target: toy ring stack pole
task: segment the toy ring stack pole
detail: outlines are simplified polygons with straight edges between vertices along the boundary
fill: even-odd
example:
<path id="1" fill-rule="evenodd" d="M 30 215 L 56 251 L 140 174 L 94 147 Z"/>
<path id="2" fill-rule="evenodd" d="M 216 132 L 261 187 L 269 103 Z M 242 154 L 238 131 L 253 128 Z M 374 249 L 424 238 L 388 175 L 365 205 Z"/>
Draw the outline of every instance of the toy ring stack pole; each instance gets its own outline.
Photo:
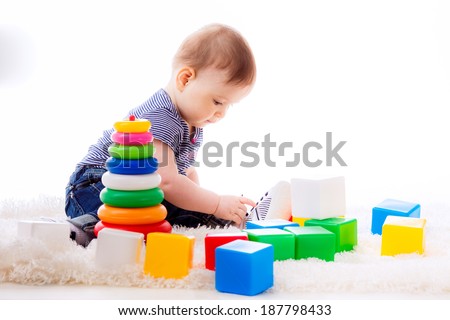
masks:
<path id="1" fill-rule="evenodd" d="M 108 149 L 110 157 L 106 162 L 107 171 L 102 175 L 102 182 L 105 187 L 100 194 L 100 199 L 104 204 L 96 211 L 100 220 L 94 228 L 95 235 L 104 228 L 110 228 L 143 233 L 145 238 L 150 232 L 161 232 L 170 233 L 172 228 L 169 222 L 165 220 L 167 213 L 165 206 L 161 204 L 164 198 L 163 192 L 159 187 L 162 178 L 156 171 L 158 167 L 158 162 L 154 155 L 153 137 L 150 130 L 151 124 L 148 120 L 137 119 L 132 114 L 128 120 L 120 121 L 114 124 L 115 131 L 111 136 L 113 143 Z"/>

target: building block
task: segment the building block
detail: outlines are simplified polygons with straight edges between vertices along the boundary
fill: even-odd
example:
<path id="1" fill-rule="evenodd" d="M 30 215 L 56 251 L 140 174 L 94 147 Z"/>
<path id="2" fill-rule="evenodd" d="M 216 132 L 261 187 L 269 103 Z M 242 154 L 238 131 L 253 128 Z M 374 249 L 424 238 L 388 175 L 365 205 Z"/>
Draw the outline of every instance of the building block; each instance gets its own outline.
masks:
<path id="1" fill-rule="evenodd" d="M 312 218 L 295 217 L 292 217 L 292 222 L 294 222 L 298 224 L 298 225 L 303 227 L 304 225 L 305 227 L 305 222 L 308 220 L 312 220 Z M 345 218 L 345 216 L 337 216 L 340 218 Z"/>
<path id="2" fill-rule="evenodd" d="M 205 265 L 206 269 L 211 270 L 215 270 L 215 249 L 220 246 L 238 239 L 244 240 L 248 240 L 248 235 L 244 232 L 237 232 L 233 233 L 208 233 L 205 237 L 204 243 L 205 247 Z"/>
<path id="3" fill-rule="evenodd" d="M 329 218 L 327 219 L 320 220 L 314 219 L 305 221 L 305 226 L 320 226 L 332 232 L 336 235 L 335 244 L 335 252 L 350 251 L 357 245 L 357 219 L 337 218 Z"/>
<path id="4" fill-rule="evenodd" d="M 272 245 L 268 244 L 242 240 L 235 240 L 216 248 L 216 260 L 215 283 L 216 290 L 223 292 L 251 296 L 261 293 L 273 286 L 273 275 L 274 249 Z"/>
<path id="5" fill-rule="evenodd" d="M 421 218 L 416 218 L 393 216 L 388 216 L 382 228 L 382 236 L 381 255 L 392 256 L 399 254 L 404 254 L 415 253 L 422 254 L 424 253 L 425 241 L 424 231 L 426 220 Z"/>
<path id="6" fill-rule="evenodd" d="M 292 210 L 291 205 L 291 196 L 290 183 L 287 181 L 280 181 L 275 185 L 269 189 L 265 196 L 260 201 L 267 197 L 270 202 L 265 219 L 289 219 L 291 215 Z"/>
<path id="7" fill-rule="evenodd" d="M 332 178 L 312 179 L 291 179 L 291 186 L 292 212 L 292 217 L 304 218 L 321 219 L 345 216 L 346 209 L 345 188 L 345 181 L 344 177 L 330 177 Z"/>
<path id="8" fill-rule="evenodd" d="M 285 230 L 294 234 L 295 238 L 295 259 L 316 258 L 327 261 L 334 261 L 334 258 L 336 246 L 336 236 L 333 232 L 329 231 L 322 227 L 318 226 L 308 226 L 304 227 L 286 227 Z"/>
<path id="9" fill-rule="evenodd" d="M 146 252 L 144 266 L 144 273 L 156 277 L 180 279 L 188 275 L 192 265 L 193 259 L 195 238 L 192 236 L 177 234 L 156 232 L 154 233 L 148 233 L 146 240 Z"/>
<path id="10" fill-rule="evenodd" d="M 266 220 L 247 221 L 246 225 L 246 229 L 252 229 L 273 228 L 277 228 L 282 230 L 286 227 L 290 226 L 292 227 L 299 226 L 299 224 L 295 222 L 293 222 L 283 219 L 264 219 Z"/>
<path id="11" fill-rule="evenodd" d="M 47 245 L 54 248 L 71 243 L 70 236 L 70 227 L 69 223 L 64 221 L 62 222 L 47 221 L 33 220 L 23 220 L 18 222 L 17 233 L 19 238 L 31 238 L 38 239 L 42 241 Z"/>
<path id="12" fill-rule="evenodd" d="M 274 246 L 274 260 L 280 260 L 295 259 L 295 238 L 293 234 L 289 232 L 275 228 L 263 228 L 261 229 L 247 229 L 243 230 L 248 234 L 248 239 L 251 241 L 270 244 Z"/>
<path id="13" fill-rule="evenodd" d="M 128 265 L 138 264 L 141 262 L 142 250 L 144 239 L 144 235 L 141 233 L 126 231 L 117 229 L 105 228 L 98 232 L 95 261 L 97 266 L 104 268 L 113 268 L 122 267 Z"/>
<path id="14" fill-rule="evenodd" d="M 294 222 L 298 224 L 299 226 L 303 226 L 305 225 L 305 221 L 313 219 L 311 218 L 295 217 L 292 217 L 292 222 Z"/>
<path id="15" fill-rule="evenodd" d="M 382 234 L 382 227 L 385 221 L 386 217 L 390 215 L 395 216 L 420 218 L 420 205 L 416 203 L 407 202 L 399 200 L 393 199 L 386 199 L 372 209 L 372 219 L 371 232 L 374 234 Z"/>

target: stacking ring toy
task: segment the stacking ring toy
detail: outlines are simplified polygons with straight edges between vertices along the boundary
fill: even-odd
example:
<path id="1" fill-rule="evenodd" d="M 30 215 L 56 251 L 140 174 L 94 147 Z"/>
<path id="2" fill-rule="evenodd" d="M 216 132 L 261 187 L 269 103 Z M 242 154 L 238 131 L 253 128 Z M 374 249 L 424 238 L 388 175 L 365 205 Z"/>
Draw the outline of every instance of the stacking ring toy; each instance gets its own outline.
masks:
<path id="1" fill-rule="evenodd" d="M 135 175 L 131 175 L 115 174 L 107 171 L 101 176 L 102 183 L 106 188 L 120 190 L 143 190 L 150 189 L 158 187 L 161 181 L 161 177 L 158 173 Z"/>
<path id="2" fill-rule="evenodd" d="M 100 206 L 97 212 L 99 218 L 104 222 L 115 224 L 131 225 L 146 224 L 153 224 L 162 221 L 166 218 L 167 214 L 167 210 L 164 205 L 160 204 L 153 206 L 149 207 L 135 208 L 129 208 L 113 207 L 105 204 Z"/>
<path id="3" fill-rule="evenodd" d="M 143 119 L 136 119 L 133 117 L 131 121 L 131 116 L 130 115 L 130 120 L 119 121 L 114 124 L 114 127 L 116 131 L 121 132 L 136 133 L 140 133 L 149 131 L 151 125 L 150 121 Z"/>
<path id="4" fill-rule="evenodd" d="M 117 132 L 112 133 L 111 137 L 112 141 L 118 144 L 129 146 L 140 145 L 144 145 L 152 142 L 153 140 L 153 136 L 151 132 L 134 133 L 124 132 L 119 132 L 115 131 Z"/>
<path id="5" fill-rule="evenodd" d="M 152 157 L 154 153 L 154 147 L 152 143 L 147 144 L 143 145 L 135 145 L 129 146 L 113 143 L 108 149 L 109 155 L 115 158 L 124 159 L 142 159 Z"/>
<path id="6" fill-rule="evenodd" d="M 101 201 L 105 204 L 115 207 L 132 208 L 137 208 L 154 206 L 161 203 L 164 198 L 164 194 L 162 190 L 158 187 L 156 188 L 146 190 L 128 191 L 117 190 L 105 188 L 101 191 L 99 196 Z"/>
<path id="7" fill-rule="evenodd" d="M 172 227 L 168 221 L 164 220 L 157 223 L 152 224 L 138 225 L 133 225 L 113 224 L 101 221 L 96 224 L 94 228 L 94 233 L 97 238 L 99 232 L 104 228 L 118 229 L 132 232 L 136 232 L 144 234 L 144 239 L 145 241 L 148 233 L 156 232 L 171 233 Z"/>
<path id="8" fill-rule="evenodd" d="M 149 158 L 132 160 L 128 159 L 120 159 L 112 157 L 107 159 L 105 164 L 108 171 L 115 174 L 132 175 L 148 174 L 152 173 L 156 171 L 158 167 L 158 162 L 156 158 L 151 157 Z"/>

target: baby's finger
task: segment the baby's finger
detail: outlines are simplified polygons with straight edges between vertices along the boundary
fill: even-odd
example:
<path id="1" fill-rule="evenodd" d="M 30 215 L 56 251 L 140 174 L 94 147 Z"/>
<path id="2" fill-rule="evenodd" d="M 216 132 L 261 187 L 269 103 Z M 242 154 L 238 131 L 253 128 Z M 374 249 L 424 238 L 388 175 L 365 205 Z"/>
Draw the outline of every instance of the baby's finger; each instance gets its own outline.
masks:
<path id="1" fill-rule="evenodd" d="M 248 198 L 242 196 L 240 197 L 240 201 L 243 205 L 244 204 L 254 207 L 256 206 L 256 203 L 252 200 Z"/>
<path id="2" fill-rule="evenodd" d="M 240 225 L 242 223 L 243 219 L 243 217 L 242 217 L 240 212 L 237 212 L 231 215 L 233 216 L 232 218 L 232 222 L 233 220 L 236 224 Z"/>
<path id="3" fill-rule="evenodd" d="M 246 206 L 243 204 L 241 204 L 238 209 L 239 209 L 239 214 L 243 217 L 245 217 L 247 213 L 247 211 L 248 211 Z"/>
<path id="4" fill-rule="evenodd" d="M 238 214 L 243 220 L 245 216 L 246 216 L 247 212 L 247 207 L 244 206 L 246 205 L 242 205 L 240 206 L 239 206 L 238 210 Z"/>

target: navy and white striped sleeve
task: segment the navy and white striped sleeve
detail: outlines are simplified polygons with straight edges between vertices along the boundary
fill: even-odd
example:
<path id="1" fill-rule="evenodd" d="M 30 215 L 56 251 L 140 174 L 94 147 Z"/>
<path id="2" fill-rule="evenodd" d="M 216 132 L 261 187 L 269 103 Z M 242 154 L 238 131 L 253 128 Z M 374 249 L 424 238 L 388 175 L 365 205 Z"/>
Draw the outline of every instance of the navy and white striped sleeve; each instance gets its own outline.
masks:
<path id="1" fill-rule="evenodd" d="M 144 116 L 151 122 L 151 131 L 154 138 L 166 144 L 175 152 L 177 151 L 182 141 L 183 129 L 179 121 L 168 109 L 164 108 L 160 108 L 154 110 L 150 113 Z"/>

